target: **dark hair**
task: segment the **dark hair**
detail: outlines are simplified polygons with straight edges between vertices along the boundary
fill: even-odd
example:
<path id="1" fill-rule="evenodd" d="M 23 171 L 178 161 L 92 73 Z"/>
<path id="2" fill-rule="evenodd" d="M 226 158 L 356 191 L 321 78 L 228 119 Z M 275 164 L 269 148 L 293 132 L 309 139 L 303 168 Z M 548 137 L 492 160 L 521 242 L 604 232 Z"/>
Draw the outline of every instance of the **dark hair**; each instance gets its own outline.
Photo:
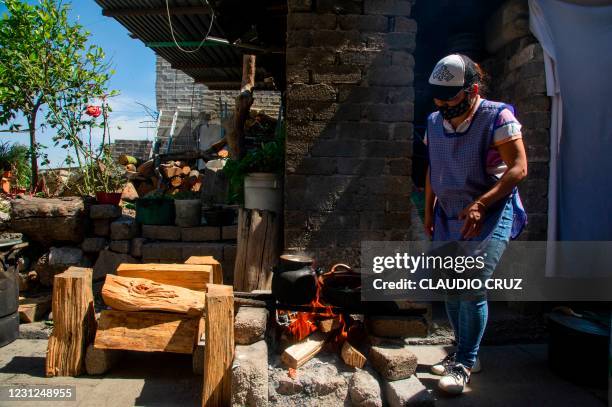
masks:
<path id="1" fill-rule="evenodd" d="M 487 75 L 478 63 L 474 62 L 471 58 L 463 54 L 457 54 L 462 58 L 464 62 L 466 67 L 466 71 L 465 75 L 466 83 L 465 88 L 469 87 L 472 85 L 477 83 L 479 86 L 479 92 L 482 96 L 487 89 L 488 89 L 487 85 L 488 79 Z"/>

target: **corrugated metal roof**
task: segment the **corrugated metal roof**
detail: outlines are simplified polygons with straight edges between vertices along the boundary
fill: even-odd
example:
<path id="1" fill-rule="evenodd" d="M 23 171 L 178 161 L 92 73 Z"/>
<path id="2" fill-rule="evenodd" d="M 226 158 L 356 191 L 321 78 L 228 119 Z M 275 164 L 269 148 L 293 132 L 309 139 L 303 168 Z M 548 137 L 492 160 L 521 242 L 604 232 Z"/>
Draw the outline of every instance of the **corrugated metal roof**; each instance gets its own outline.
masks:
<path id="1" fill-rule="evenodd" d="M 169 26 L 165 0 L 95 0 L 102 8 L 104 14 L 114 18 L 129 30 L 132 36 L 141 40 L 157 54 L 164 58 L 175 68 L 184 72 L 199 82 L 217 89 L 238 89 L 241 80 L 243 53 L 259 53 L 230 45 L 216 44 L 206 44 L 194 52 L 186 53 L 175 46 Z M 210 26 L 211 16 L 206 12 L 204 0 L 168 0 L 174 34 L 179 44 L 187 43 L 191 46 L 181 45 L 188 50 L 197 49 L 192 44 L 201 42 Z M 228 38 L 216 18 L 210 33 L 210 37 L 225 39 Z M 270 76 L 270 70 L 266 70 L 265 64 L 257 64 L 256 80 L 261 81 L 265 77 Z M 279 33 L 279 37 L 283 38 L 283 49 L 285 33 Z M 244 15 L 241 15 L 236 21 L 244 21 Z M 271 58 L 276 64 L 281 58 Z M 274 67 L 271 71 L 279 72 L 278 67 Z M 276 78 L 278 83 L 281 78 Z M 263 3 L 271 3 L 264 0 Z M 227 10 L 225 16 L 227 22 Z"/>

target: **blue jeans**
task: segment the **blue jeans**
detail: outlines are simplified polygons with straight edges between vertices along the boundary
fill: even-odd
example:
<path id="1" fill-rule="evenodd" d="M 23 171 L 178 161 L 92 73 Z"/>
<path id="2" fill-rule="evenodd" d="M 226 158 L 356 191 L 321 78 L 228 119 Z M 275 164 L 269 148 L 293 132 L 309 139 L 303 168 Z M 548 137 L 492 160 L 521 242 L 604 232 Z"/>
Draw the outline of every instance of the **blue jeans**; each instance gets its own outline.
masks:
<path id="1" fill-rule="evenodd" d="M 486 297 L 476 300 L 446 299 L 446 310 L 455 335 L 457 346 L 456 362 L 470 368 L 474 366 L 484 332 L 486 327 L 488 316 L 488 305 Z M 501 218 L 484 250 L 486 257 L 482 278 L 486 280 L 490 278 L 507 246 L 510 239 L 513 217 L 513 208 L 511 203 L 506 205 L 502 213 Z"/>

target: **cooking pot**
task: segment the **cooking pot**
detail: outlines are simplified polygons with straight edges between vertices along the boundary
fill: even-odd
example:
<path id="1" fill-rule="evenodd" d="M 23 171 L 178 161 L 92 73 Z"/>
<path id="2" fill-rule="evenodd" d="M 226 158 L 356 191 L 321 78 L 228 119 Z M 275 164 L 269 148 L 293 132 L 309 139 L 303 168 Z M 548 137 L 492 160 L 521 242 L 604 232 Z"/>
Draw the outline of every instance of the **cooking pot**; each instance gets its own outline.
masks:
<path id="1" fill-rule="evenodd" d="M 361 302 L 361 275 L 353 270 L 351 267 L 345 264 L 335 264 L 330 271 L 319 276 L 319 280 L 321 284 L 321 296 L 324 302 L 330 305 L 347 308 L 356 308 L 360 306 Z"/>
<path id="2" fill-rule="evenodd" d="M 280 261 L 278 266 L 274 268 L 273 272 L 272 287 L 272 294 L 280 303 L 295 305 L 302 305 L 311 303 L 316 298 L 317 286 L 317 273 L 314 268 L 314 260 L 308 256 L 288 254 L 280 255 Z"/>

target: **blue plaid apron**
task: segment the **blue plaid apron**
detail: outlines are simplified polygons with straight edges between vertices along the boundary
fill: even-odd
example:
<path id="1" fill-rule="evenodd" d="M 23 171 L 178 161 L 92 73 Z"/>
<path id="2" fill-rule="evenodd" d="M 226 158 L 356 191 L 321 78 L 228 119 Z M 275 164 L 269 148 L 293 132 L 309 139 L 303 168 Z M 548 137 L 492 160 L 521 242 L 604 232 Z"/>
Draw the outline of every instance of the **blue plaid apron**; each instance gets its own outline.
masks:
<path id="1" fill-rule="evenodd" d="M 445 241 L 464 240 L 459 233 L 465 221 L 457 218 L 464 208 L 493 187 L 499 178 L 486 173 L 486 157 L 492 142 L 495 122 L 500 112 L 505 108 L 514 110 L 511 106 L 483 99 L 473 118 L 467 131 L 459 133 L 446 133 L 443 126 L 443 119 L 439 112 L 434 112 L 429 116 L 427 129 L 431 187 L 437 199 L 434 211 L 434 241 Z M 512 200 L 513 220 L 511 238 L 516 238 L 526 223 L 526 213 L 522 204 L 516 187 L 508 197 L 487 208 L 483 227 L 479 236 L 469 239 L 475 241 L 488 241 L 500 221 L 502 213 L 508 201 Z"/>

